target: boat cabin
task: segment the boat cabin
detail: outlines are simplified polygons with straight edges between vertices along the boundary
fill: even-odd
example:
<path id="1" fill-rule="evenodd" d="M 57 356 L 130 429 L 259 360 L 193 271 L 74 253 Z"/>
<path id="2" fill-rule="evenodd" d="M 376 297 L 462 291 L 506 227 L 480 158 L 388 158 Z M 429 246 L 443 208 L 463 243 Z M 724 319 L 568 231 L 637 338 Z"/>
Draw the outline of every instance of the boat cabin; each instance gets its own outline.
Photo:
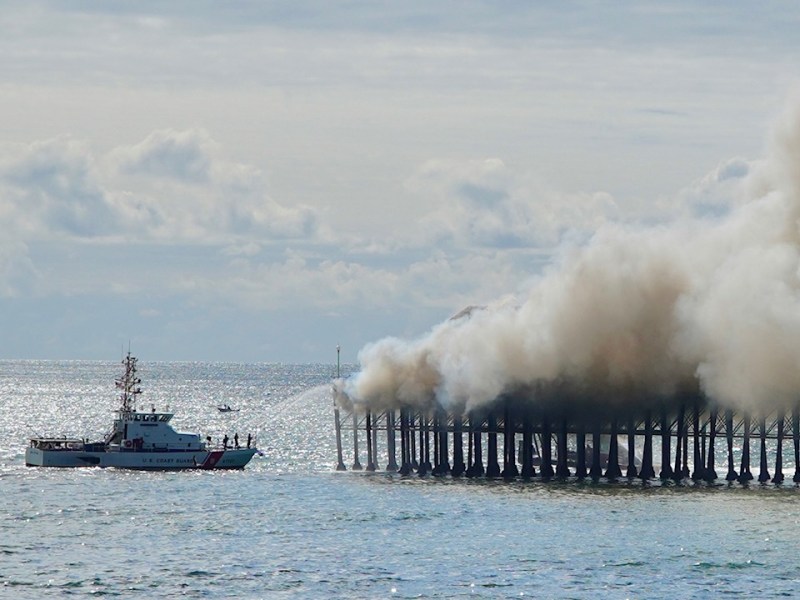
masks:
<path id="1" fill-rule="evenodd" d="M 139 412 L 135 410 L 118 410 L 112 431 L 106 438 L 106 443 L 111 447 L 119 448 L 120 451 L 196 451 L 203 450 L 205 446 L 199 434 L 179 432 L 174 429 L 169 423 L 174 414 L 165 412 Z"/>

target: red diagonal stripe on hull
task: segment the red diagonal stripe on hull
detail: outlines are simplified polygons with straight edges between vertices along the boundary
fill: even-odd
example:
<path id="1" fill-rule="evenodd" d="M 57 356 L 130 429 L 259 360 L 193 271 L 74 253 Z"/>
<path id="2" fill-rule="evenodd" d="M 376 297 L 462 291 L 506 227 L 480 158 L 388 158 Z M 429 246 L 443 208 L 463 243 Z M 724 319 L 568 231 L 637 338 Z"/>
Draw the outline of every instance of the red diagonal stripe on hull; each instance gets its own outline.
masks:
<path id="1" fill-rule="evenodd" d="M 213 469 L 219 461 L 225 451 L 213 451 L 210 452 L 201 466 L 201 468 L 206 469 Z"/>

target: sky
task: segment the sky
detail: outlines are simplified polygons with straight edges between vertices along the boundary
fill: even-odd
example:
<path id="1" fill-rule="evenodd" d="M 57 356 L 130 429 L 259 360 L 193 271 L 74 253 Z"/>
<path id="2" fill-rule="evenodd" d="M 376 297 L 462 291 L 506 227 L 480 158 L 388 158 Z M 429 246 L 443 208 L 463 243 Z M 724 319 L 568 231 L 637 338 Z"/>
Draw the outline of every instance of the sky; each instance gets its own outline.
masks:
<path id="1" fill-rule="evenodd" d="M 792 3 L 588 2 L 182 2 L 9 1 L 0 16 L 0 359 L 116 359 L 128 346 L 144 361 L 335 362 L 338 344 L 343 362 L 354 362 L 363 346 L 388 336 L 414 340 L 468 306 L 487 304 L 529 290 L 565 247 L 581 247 L 603 226 L 650 227 L 723 211 L 737 200 L 731 184 L 765 155 L 771 125 L 798 89 L 800 8 Z"/>

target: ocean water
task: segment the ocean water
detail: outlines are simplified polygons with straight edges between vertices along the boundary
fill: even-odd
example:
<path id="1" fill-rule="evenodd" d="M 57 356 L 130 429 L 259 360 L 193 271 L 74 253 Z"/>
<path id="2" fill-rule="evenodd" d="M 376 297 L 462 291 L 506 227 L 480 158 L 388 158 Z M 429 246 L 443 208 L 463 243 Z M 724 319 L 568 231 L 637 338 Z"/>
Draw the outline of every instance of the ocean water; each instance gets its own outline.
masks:
<path id="1" fill-rule="evenodd" d="M 117 362 L 0 361 L 0 598 L 93 597 L 140 598 L 620 598 L 794 597 L 800 592 L 800 490 L 796 486 L 672 485 L 457 480 L 332 471 L 335 459 L 329 365 L 283 365 L 195 363 L 140 363 L 144 406 L 171 407 L 177 428 L 220 437 L 253 433 L 262 451 L 243 471 L 137 472 L 96 469 L 36 469 L 23 466 L 27 438 L 40 433 L 99 438 L 110 424 L 117 403 L 113 380 L 120 373 Z M 220 414 L 214 406 L 225 402 L 241 409 L 238 413 Z"/>

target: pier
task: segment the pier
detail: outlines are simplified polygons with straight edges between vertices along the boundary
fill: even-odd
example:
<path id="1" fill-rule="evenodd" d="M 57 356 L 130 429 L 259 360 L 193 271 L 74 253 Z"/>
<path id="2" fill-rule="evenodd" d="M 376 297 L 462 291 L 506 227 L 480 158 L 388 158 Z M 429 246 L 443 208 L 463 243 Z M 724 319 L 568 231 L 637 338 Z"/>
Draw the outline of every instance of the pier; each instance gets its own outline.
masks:
<path id="1" fill-rule="evenodd" d="M 800 483 L 800 407 L 767 415 L 740 414 L 719 408 L 702 396 L 655 404 L 639 411 L 587 408 L 583 411 L 547 410 L 516 400 L 498 400 L 490 409 L 464 414 L 450 414 L 443 410 L 421 411 L 409 407 L 379 412 L 346 410 L 333 403 L 337 452 L 336 470 L 388 471 L 406 475 L 548 480 L 573 478 L 599 480 L 626 479 L 709 482 L 722 481 L 746 483 L 754 480 L 764 484 L 782 484 L 785 479 Z M 790 472 L 785 473 L 783 456 L 790 456 Z"/>

